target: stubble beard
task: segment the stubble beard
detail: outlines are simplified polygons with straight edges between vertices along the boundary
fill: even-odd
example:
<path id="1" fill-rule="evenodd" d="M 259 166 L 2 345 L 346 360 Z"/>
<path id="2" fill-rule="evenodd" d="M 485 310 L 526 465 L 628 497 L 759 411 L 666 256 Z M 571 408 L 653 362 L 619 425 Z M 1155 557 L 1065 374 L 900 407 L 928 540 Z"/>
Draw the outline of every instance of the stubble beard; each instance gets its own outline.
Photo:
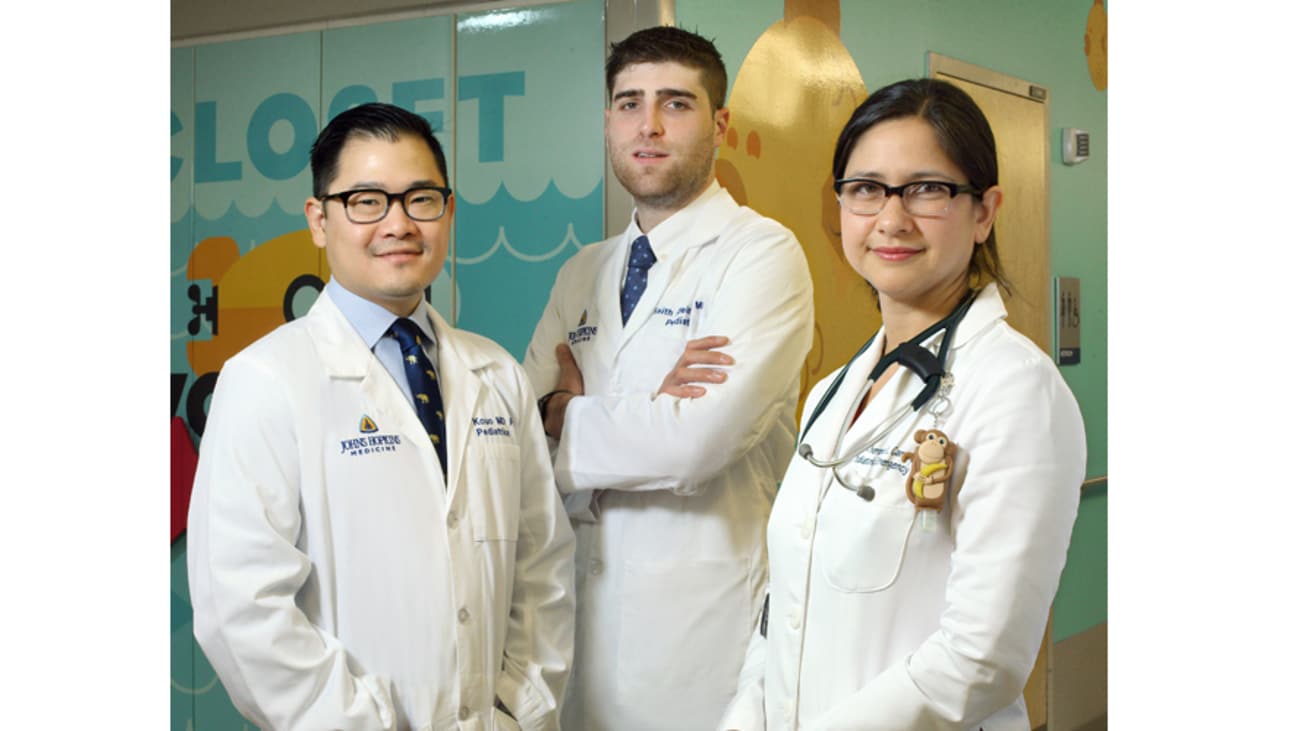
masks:
<path id="1" fill-rule="evenodd" d="M 706 149 L 693 151 L 678 163 L 672 165 L 660 175 L 646 174 L 640 171 L 635 164 L 621 156 L 614 159 L 612 163 L 616 178 L 631 195 L 639 208 L 675 211 L 685 206 L 707 185 L 711 177 L 714 150 L 711 146 Z"/>

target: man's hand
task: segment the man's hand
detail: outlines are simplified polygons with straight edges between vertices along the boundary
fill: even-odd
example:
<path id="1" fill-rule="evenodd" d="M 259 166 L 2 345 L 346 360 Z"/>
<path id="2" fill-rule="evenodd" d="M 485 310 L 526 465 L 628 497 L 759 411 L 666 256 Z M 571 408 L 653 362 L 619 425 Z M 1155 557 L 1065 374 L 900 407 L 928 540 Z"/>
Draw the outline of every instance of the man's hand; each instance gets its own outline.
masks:
<path id="1" fill-rule="evenodd" d="M 563 343 L 556 346 L 556 356 L 560 371 L 555 389 L 556 393 L 548 400 L 543 418 L 543 423 L 546 434 L 558 440 L 561 436 L 568 402 L 574 397 L 584 394 L 583 376 L 568 345 Z"/>
<path id="2" fill-rule="evenodd" d="M 704 396 L 707 392 L 703 386 L 688 385 L 694 383 L 703 383 L 716 384 L 724 382 L 728 376 L 724 371 L 716 368 L 699 366 L 715 366 L 734 365 L 734 360 L 729 355 L 713 350 L 729 343 L 729 338 L 722 336 L 710 336 L 687 341 L 684 352 L 662 383 L 658 393 L 681 398 L 698 398 Z"/>

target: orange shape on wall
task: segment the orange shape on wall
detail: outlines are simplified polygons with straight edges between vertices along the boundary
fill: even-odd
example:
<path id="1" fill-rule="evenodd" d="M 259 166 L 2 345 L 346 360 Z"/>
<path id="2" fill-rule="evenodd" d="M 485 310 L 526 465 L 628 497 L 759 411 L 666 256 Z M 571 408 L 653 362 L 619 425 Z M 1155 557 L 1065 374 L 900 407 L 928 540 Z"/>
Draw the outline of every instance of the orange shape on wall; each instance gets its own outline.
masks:
<path id="1" fill-rule="evenodd" d="M 188 361 L 195 374 L 218 372 L 226 359 L 278 326 L 292 319 L 295 299 L 308 288 L 319 292 L 330 275 L 323 251 L 315 246 L 307 228 L 270 239 L 241 257 L 235 242 L 228 237 L 214 237 L 202 240 L 195 248 L 188 262 L 187 275 L 190 280 L 210 279 L 213 293 L 205 300 L 196 304 L 196 318 L 208 324 L 213 337 L 203 340 L 190 340 L 187 344 Z"/>

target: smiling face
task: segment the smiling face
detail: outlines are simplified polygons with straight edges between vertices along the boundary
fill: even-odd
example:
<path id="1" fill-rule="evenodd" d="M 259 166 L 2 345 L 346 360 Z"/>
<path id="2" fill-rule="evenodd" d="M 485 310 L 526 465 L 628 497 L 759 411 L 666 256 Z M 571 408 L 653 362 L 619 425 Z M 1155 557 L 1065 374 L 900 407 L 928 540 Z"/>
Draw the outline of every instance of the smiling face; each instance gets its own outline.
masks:
<path id="1" fill-rule="evenodd" d="M 637 205 L 639 222 L 644 231 L 694 200 L 714 178 L 714 152 L 725 137 L 728 115 L 726 108 L 713 111 L 699 71 L 674 62 L 631 64 L 618 73 L 611 92 L 611 104 L 606 113 L 606 143 L 612 166 L 619 181 L 632 195 Z"/>
<path id="2" fill-rule="evenodd" d="M 840 216 L 844 254 L 851 266 L 879 292 L 882 314 L 901 306 L 913 310 L 946 314 L 964 296 L 974 247 L 988 238 L 1001 198 L 1001 190 L 994 185 L 980 198 L 962 192 L 952 199 L 945 215 L 919 218 L 906 212 L 898 195 L 890 196 L 879 213 L 867 216 L 854 214 L 842 206 Z M 886 120 L 872 126 L 857 139 L 848 158 L 843 177 L 868 178 L 893 187 L 924 179 L 965 185 L 970 183 L 959 167 L 944 153 L 929 123 L 918 117 L 908 116 Z"/>
<path id="3" fill-rule="evenodd" d="M 455 197 L 448 198 L 445 212 L 439 220 L 425 222 L 410 220 L 399 201 L 393 201 L 385 217 L 376 223 L 354 224 L 346 217 L 343 204 L 337 199 L 324 200 L 308 198 L 305 210 L 314 244 L 325 250 L 332 277 L 350 291 L 401 316 L 409 315 L 420 302 L 425 288 L 437 277 L 445 261 L 454 212 Z M 429 145 L 411 134 L 400 134 L 396 141 L 359 133 L 347 139 L 339 155 L 336 175 L 330 184 L 329 194 L 371 187 L 397 194 L 417 186 L 446 186 Z"/>

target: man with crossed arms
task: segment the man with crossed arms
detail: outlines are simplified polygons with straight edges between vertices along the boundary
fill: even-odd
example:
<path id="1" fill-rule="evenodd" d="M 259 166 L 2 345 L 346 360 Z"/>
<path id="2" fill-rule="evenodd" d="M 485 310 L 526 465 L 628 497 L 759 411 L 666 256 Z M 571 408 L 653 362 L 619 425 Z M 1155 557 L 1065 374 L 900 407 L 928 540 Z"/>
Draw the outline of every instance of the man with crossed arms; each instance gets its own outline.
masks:
<path id="1" fill-rule="evenodd" d="M 728 129 L 725 66 L 711 42 L 680 29 L 661 27 L 639 31 L 613 47 L 607 66 L 606 143 L 615 174 L 637 204 L 626 232 L 576 253 L 561 269 L 524 361 L 552 442 L 556 480 L 578 535 L 576 656 L 561 726 L 567 729 L 712 729 L 733 694 L 748 639 L 760 617 L 766 582 L 765 527 L 779 478 L 793 452 L 800 373 L 813 333 L 813 299 L 806 258 L 791 231 L 739 204 L 715 181 L 714 156 Z"/>

